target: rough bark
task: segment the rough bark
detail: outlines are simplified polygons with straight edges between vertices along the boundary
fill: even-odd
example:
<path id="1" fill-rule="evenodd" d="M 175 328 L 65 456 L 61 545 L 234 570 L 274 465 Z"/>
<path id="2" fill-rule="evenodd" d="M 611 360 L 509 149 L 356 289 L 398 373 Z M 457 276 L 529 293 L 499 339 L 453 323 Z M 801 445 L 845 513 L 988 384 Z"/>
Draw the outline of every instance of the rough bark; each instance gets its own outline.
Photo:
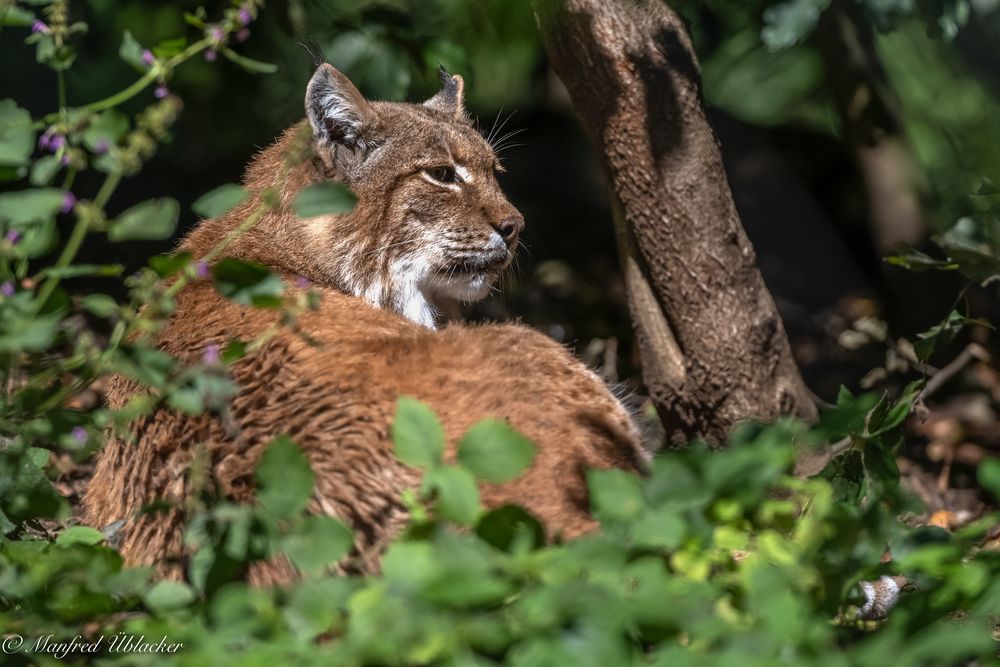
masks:
<path id="1" fill-rule="evenodd" d="M 726 178 L 717 141 L 707 121 L 701 95 L 699 65 L 682 20 L 665 3 L 654 0 L 539 0 L 536 9 L 549 58 L 569 91 L 586 131 L 601 153 L 609 181 L 619 245 L 646 385 L 673 442 L 699 437 L 720 444 L 733 424 L 749 419 L 770 421 L 786 413 L 810 420 L 816 417 L 816 408 L 794 362 L 782 323 L 757 267 L 754 252 L 742 228 Z"/>

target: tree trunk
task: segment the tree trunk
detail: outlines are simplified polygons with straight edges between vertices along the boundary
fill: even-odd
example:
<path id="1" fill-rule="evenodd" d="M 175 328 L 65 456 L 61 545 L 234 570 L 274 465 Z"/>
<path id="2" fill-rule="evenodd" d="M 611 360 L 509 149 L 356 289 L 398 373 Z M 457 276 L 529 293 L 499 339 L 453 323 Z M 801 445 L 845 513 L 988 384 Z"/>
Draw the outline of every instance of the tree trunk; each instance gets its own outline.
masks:
<path id="1" fill-rule="evenodd" d="M 643 376 L 672 442 L 683 442 L 697 436 L 721 444 L 734 423 L 747 419 L 771 421 L 786 413 L 811 421 L 817 410 L 792 358 L 785 330 L 756 265 L 754 252 L 741 226 L 728 185 L 716 139 L 706 119 L 700 89 L 700 69 L 682 20 L 660 0 L 537 0 L 536 9 L 549 58 L 568 89 L 587 133 L 601 152 L 609 182 L 630 308 L 643 364 Z"/>

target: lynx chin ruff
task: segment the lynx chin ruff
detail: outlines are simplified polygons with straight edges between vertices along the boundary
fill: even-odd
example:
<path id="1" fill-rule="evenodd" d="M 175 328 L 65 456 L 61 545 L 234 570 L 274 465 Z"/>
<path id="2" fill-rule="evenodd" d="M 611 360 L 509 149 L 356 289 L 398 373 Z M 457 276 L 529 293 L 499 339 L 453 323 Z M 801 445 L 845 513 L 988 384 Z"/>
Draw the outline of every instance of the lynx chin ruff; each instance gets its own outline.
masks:
<path id="1" fill-rule="evenodd" d="M 642 468 L 644 456 L 631 418 L 602 382 L 556 342 L 530 329 L 513 325 L 447 326 L 435 331 L 436 311 L 443 303 L 481 299 L 511 260 L 524 219 L 502 194 L 494 174 L 500 167 L 491 146 L 470 126 L 463 108 L 462 78 L 442 72 L 443 89 L 422 105 L 367 101 L 343 74 L 323 64 L 310 80 L 305 99 L 315 158 L 283 170 L 283 157 L 304 129 L 296 125 L 251 162 L 244 182 L 251 199 L 228 215 L 199 223 L 180 246 L 199 258 L 258 207 L 262 191 L 273 187 L 282 202 L 228 248 L 227 255 L 264 264 L 287 277 L 306 276 L 323 295 L 320 307 L 299 317 L 296 333 L 284 328 L 259 349 L 233 364 L 231 373 L 239 389 L 222 421 L 214 415 L 189 416 L 163 408 L 112 434 L 100 455 L 85 501 L 85 522 L 99 528 L 123 521 L 115 538 L 129 564 L 155 564 L 161 576 L 182 578 L 188 556 L 182 537 L 193 460 L 207 465 L 212 487 L 232 501 L 253 502 L 253 470 L 269 440 L 282 433 L 291 436 L 308 456 L 317 478 L 310 511 L 338 516 L 353 528 L 356 538 L 354 552 L 338 566 L 349 571 L 376 571 L 383 548 L 407 521 L 401 491 L 419 484 L 419 473 L 396 460 L 389 434 L 397 397 L 409 394 L 431 405 L 445 425 L 448 458 L 462 432 L 486 416 L 504 419 L 539 445 L 534 464 L 523 476 L 505 484 L 483 484 L 482 499 L 487 508 L 517 502 L 537 514 L 551 536 L 573 537 L 592 529 L 584 472 L 590 467 Z M 276 312 L 247 308 L 222 298 L 206 280 L 181 290 L 175 313 L 157 341 L 162 350 L 193 363 L 209 345 L 251 339 L 279 322 Z M 325 179 L 345 182 L 359 198 L 352 213 L 301 220 L 291 212 L 290 202 L 303 187 Z M 248 577 L 256 583 L 288 581 L 296 574 L 284 559 L 251 567 Z M 116 409 L 145 389 L 132 380 L 116 376 L 109 384 L 108 403 Z M 166 511 L 142 512 L 143 507 L 164 500 Z"/>

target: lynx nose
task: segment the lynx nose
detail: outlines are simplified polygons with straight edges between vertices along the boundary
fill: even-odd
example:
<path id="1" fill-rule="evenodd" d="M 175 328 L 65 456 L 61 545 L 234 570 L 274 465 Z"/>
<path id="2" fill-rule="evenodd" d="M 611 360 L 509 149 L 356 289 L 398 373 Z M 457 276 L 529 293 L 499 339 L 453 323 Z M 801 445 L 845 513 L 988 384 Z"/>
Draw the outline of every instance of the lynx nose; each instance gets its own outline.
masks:
<path id="1" fill-rule="evenodd" d="M 513 246 L 516 242 L 519 234 L 524 227 L 524 221 L 522 217 L 518 216 L 513 216 L 505 219 L 496 226 L 497 230 L 509 247 Z"/>

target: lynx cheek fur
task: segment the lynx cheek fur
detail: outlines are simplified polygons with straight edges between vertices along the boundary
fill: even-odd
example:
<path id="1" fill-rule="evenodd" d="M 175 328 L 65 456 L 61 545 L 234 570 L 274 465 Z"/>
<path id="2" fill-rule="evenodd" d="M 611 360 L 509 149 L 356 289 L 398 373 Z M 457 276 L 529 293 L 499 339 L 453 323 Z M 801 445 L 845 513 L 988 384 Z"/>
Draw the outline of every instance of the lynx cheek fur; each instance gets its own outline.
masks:
<path id="1" fill-rule="evenodd" d="M 434 327 L 434 307 L 445 299 L 479 299 L 511 258 L 523 222 L 496 185 L 494 153 L 464 119 L 461 78 L 445 76 L 443 90 L 423 105 L 366 101 L 342 74 L 324 64 L 309 83 L 306 105 L 318 157 L 281 176 L 282 156 L 295 135 L 291 131 L 252 162 L 245 181 L 251 200 L 228 216 L 202 222 L 181 245 L 198 257 L 236 226 L 256 204 L 264 187 L 277 187 L 284 203 L 226 250 L 229 255 L 266 264 L 287 277 L 308 276 L 323 295 L 320 307 L 299 317 L 297 334 L 283 327 L 259 349 L 233 364 L 231 371 L 239 390 L 223 423 L 213 415 L 188 416 L 163 408 L 132 423 L 127 432 L 113 433 L 99 458 L 85 501 L 85 522 L 100 528 L 124 519 L 116 537 L 129 564 L 155 564 L 161 576 L 181 578 L 187 554 L 182 540 L 185 499 L 192 493 L 191 468 L 196 458 L 221 494 L 238 502 L 253 502 L 253 470 L 269 440 L 282 433 L 294 439 L 308 456 L 317 478 L 310 511 L 338 516 L 355 530 L 355 550 L 339 567 L 351 571 L 377 571 L 381 551 L 408 520 L 400 493 L 419 484 L 419 473 L 395 459 L 390 433 L 397 397 L 409 394 L 429 404 L 439 415 L 447 435 L 446 457 L 454 457 L 456 440 L 474 423 L 489 416 L 504 419 L 538 444 L 536 459 L 525 475 L 504 484 L 483 484 L 482 499 L 487 508 L 518 502 L 541 519 L 550 536 L 574 537 L 592 529 L 584 472 L 593 466 L 639 470 L 644 458 L 631 418 L 602 382 L 559 345 L 531 329 L 510 325 Z M 279 321 L 276 312 L 247 308 L 222 298 L 206 280 L 181 290 L 175 312 L 157 344 L 182 360 L 196 362 L 207 346 L 251 339 Z M 359 198 L 351 214 L 299 221 L 287 206 L 296 193 L 310 183 L 333 178 L 347 182 Z M 296 575 L 287 560 L 253 565 L 247 576 L 257 584 L 287 581 Z M 144 389 L 133 381 L 118 376 L 109 383 L 108 403 L 116 409 Z M 154 514 L 139 510 L 160 499 L 170 508 Z"/>

